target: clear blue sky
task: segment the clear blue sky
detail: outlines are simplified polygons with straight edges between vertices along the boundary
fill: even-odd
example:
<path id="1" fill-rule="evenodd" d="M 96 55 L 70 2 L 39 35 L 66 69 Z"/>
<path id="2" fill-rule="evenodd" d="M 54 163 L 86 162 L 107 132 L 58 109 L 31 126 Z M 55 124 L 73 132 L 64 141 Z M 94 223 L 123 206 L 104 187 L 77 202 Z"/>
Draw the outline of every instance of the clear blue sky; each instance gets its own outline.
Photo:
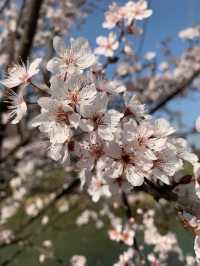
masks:
<path id="1" fill-rule="evenodd" d="M 160 51 L 160 41 L 167 37 L 172 37 L 173 41 L 171 46 L 174 54 L 180 55 L 186 46 L 186 44 L 177 37 L 179 31 L 187 27 L 200 22 L 200 0 L 151 0 L 147 1 L 150 3 L 154 13 L 148 20 L 144 44 L 142 51 L 144 53 L 149 50 L 157 52 L 160 59 L 162 59 Z M 112 1 L 106 0 L 101 0 L 95 1 L 89 0 L 97 6 L 92 13 L 87 17 L 85 22 L 77 29 L 72 30 L 72 36 L 83 36 L 89 39 L 92 46 L 96 47 L 95 40 L 98 35 L 107 35 L 108 31 L 102 28 L 102 24 L 104 17 L 104 12 Z M 183 99 L 177 99 L 170 103 L 170 107 L 174 110 L 180 110 L 183 112 L 184 122 L 192 127 L 197 116 L 200 115 L 200 93 L 189 93 L 187 97 Z M 120 0 L 116 3 L 122 4 L 127 1 Z M 134 44 L 137 51 L 138 42 Z"/>

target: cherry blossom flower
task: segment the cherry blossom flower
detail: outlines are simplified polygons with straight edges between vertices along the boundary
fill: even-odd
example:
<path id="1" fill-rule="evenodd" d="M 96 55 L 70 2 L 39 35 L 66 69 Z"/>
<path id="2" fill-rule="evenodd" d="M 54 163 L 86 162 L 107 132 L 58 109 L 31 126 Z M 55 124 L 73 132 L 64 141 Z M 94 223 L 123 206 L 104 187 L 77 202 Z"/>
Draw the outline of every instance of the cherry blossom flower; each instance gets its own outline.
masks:
<path id="1" fill-rule="evenodd" d="M 141 124 L 137 126 L 136 125 L 129 122 L 129 123 L 124 124 L 125 135 L 127 140 L 131 142 L 135 150 L 139 152 L 144 154 L 148 159 L 152 160 L 156 160 L 156 154 L 155 156 L 156 151 L 160 151 L 164 148 L 166 143 L 166 139 L 165 136 L 159 136 L 161 137 L 156 136 L 156 133 L 154 129 L 153 124 L 150 119 L 150 121 L 145 121 L 141 122 Z"/>
<path id="2" fill-rule="evenodd" d="M 124 100 L 126 108 L 125 113 L 126 116 L 130 116 L 135 118 L 137 121 L 141 121 L 140 120 L 148 117 L 147 112 L 145 108 L 145 105 L 141 103 L 136 95 L 134 95 L 130 98 L 128 93 L 124 93 Z"/>
<path id="3" fill-rule="evenodd" d="M 70 263 L 71 261 L 71 266 L 86 266 L 87 265 L 87 261 L 85 257 L 80 255 L 75 255 L 71 258 Z"/>
<path id="4" fill-rule="evenodd" d="M 83 117 L 80 121 L 80 127 L 83 131 L 88 132 L 90 132 L 96 129 L 97 129 L 99 136 L 106 140 L 111 140 L 113 139 L 113 135 L 116 131 L 120 120 L 122 118 L 123 114 L 115 110 L 109 110 L 106 112 L 107 105 L 108 103 L 108 99 L 106 95 L 102 93 L 102 95 L 96 98 L 92 105 L 85 105 L 80 107 L 80 113 Z"/>
<path id="5" fill-rule="evenodd" d="M 185 29 L 181 31 L 180 30 L 179 36 L 181 39 L 188 40 L 192 40 L 198 37 L 199 37 L 199 29 L 195 27 L 190 27 L 186 29 Z"/>
<path id="6" fill-rule="evenodd" d="M 106 28 L 111 29 L 115 27 L 123 18 L 123 8 L 119 6 L 114 2 L 109 6 L 109 10 L 105 12 L 105 22 L 103 23 L 103 27 Z"/>
<path id="7" fill-rule="evenodd" d="M 125 76 L 131 72 L 131 68 L 129 64 L 125 62 L 120 62 L 117 66 L 116 73 L 120 76 Z"/>
<path id="8" fill-rule="evenodd" d="M 153 162 L 152 177 L 162 181 L 163 182 L 167 184 L 170 184 L 170 177 L 174 176 L 175 172 L 176 172 L 182 167 L 182 163 L 178 158 L 175 151 L 174 150 L 169 148 L 165 148 L 165 149 L 161 151 L 156 153 L 157 158 L 158 159 Z"/>
<path id="9" fill-rule="evenodd" d="M 1 228 L 0 235 L 0 244 L 4 243 L 8 244 L 14 240 L 15 236 L 13 231 L 9 229 L 4 229 L 2 230 Z"/>
<path id="10" fill-rule="evenodd" d="M 128 250 L 119 256 L 119 261 L 112 266 L 135 266 L 135 265 L 132 261 L 134 254 L 134 250 L 131 248 L 128 249 Z"/>
<path id="11" fill-rule="evenodd" d="M 156 53 L 152 51 L 148 51 L 150 52 L 147 52 L 144 56 L 145 59 L 149 61 L 150 61 L 156 58 Z"/>
<path id="12" fill-rule="evenodd" d="M 28 62 L 27 67 L 23 62 L 22 65 L 18 64 L 16 64 L 8 70 L 8 78 L 5 79 L 0 81 L 3 85 L 9 88 L 17 87 L 18 86 L 22 84 L 27 85 L 30 81 L 31 78 L 35 75 L 39 73 L 39 66 L 42 60 L 41 58 L 36 58 L 30 65 Z"/>
<path id="13" fill-rule="evenodd" d="M 121 234 L 122 228 L 121 224 L 117 224 L 116 223 L 115 228 L 111 229 L 108 231 L 109 237 L 110 239 L 114 241 L 119 242 L 121 241 Z"/>
<path id="14" fill-rule="evenodd" d="M 111 240 L 118 242 L 122 241 L 125 244 L 129 246 L 132 246 L 134 242 L 134 239 L 135 233 L 133 229 L 129 228 L 131 226 L 126 225 L 123 229 L 121 224 L 116 224 L 114 227 L 114 229 L 109 230 L 109 236 Z"/>
<path id="15" fill-rule="evenodd" d="M 97 37 L 96 41 L 99 46 L 99 47 L 96 48 L 95 51 L 96 54 L 103 55 L 107 57 L 112 57 L 114 56 L 114 52 L 119 46 L 119 42 L 117 40 L 117 36 L 114 32 L 110 32 L 108 36 L 108 37 L 101 36 Z"/>
<path id="16" fill-rule="evenodd" d="M 75 113 L 72 107 L 68 105 L 61 101 L 58 101 L 49 97 L 43 97 L 38 100 L 38 104 L 42 107 L 42 112 L 38 116 L 34 118 L 32 122 L 32 126 L 39 126 L 40 130 L 43 132 L 48 134 L 51 143 L 63 143 L 66 141 L 70 140 L 72 133 L 71 128 L 77 128 L 79 124 L 80 116 L 78 113 Z"/>
<path id="17" fill-rule="evenodd" d="M 16 94 L 13 90 L 9 90 L 9 95 L 7 101 L 10 105 L 7 107 L 11 110 L 9 114 L 9 118 L 12 119 L 13 119 L 11 123 L 14 124 L 16 124 L 20 122 L 22 118 L 26 115 L 27 111 L 27 106 L 25 101 L 24 100 L 23 96 L 23 92 L 21 92 L 18 94 Z"/>
<path id="18" fill-rule="evenodd" d="M 137 2 L 130 1 L 126 3 L 125 8 L 126 12 L 125 13 L 125 17 L 127 21 L 128 26 L 129 25 L 131 24 L 133 20 L 142 20 L 146 18 L 147 18 L 153 14 L 152 10 L 148 9 L 147 8 L 147 2 L 143 0 L 141 0 Z"/>
<path id="19" fill-rule="evenodd" d="M 100 74 L 96 75 L 92 73 L 89 73 L 88 75 L 91 80 L 91 82 L 95 84 L 96 88 L 97 91 L 101 92 L 105 92 L 110 99 L 112 99 L 112 96 L 117 96 L 121 93 L 122 93 L 127 90 L 126 89 L 125 85 L 119 80 L 117 79 L 111 80 L 107 80 L 104 75 Z"/>
<path id="20" fill-rule="evenodd" d="M 97 91 L 96 92 L 95 84 L 93 84 L 86 78 L 80 75 L 74 75 L 76 76 L 71 76 L 66 82 L 59 78 L 60 77 L 53 76 L 51 80 L 51 85 L 49 91 L 53 98 L 59 100 L 64 101 L 72 106 L 76 106 L 77 108 L 81 105 L 88 104 L 92 104 L 96 97 Z"/>
<path id="21" fill-rule="evenodd" d="M 116 143 L 112 142 L 108 147 L 106 155 L 102 156 L 98 161 L 96 166 L 98 175 L 112 178 L 116 179 L 120 177 L 126 178 L 128 182 L 134 186 L 140 186 L 144 182 L 144 178 L 149 170 L 150 170 L 152 166 L 152 162 L 146 158 L 140 153 L 136 154 L 132 151 L 130 152 L 128 145 L 121 147 Z"/>
<path id="22" fill-rule="evenodd" d="M 156 119 L 154 123 L 154 136 L 159 137 L 166 137 L 173 134 L 175 131 L 175 130 L 166 119 L 162 118 L 158 119 Z"/>
<path id="23" fill-rule="evenodd" d="M 98 201 L 100 197 L 104 196 L 109 197 L 111 196 L 111 191 L 110 193 L 109 187 L 104 178 L 100 177 L 93 177 L 91 180 L 88 190 L 89 195 L 91 195 L 94 202 L 96 202 Z"/>
<path id="24" fill-rule="evenodd" d="M 75 144 L 75 150 L 74 152 L 79 159 L 77 165 L 80 169 L 84 168 L 90 171 L 94 168 L 96 161 L 104 154 L 104 150 L 105 142 L 98 136 L 97 132 L 91 132 L 87 139 L 86 137 L 83 142 L 78 143 L 77 141 Z"/>
<path id="25" fill-rule="evenodd" d="M 176 138 L 171 140 L 172 145 L 174 145 L 174 149 L 176 153 L 178 158 L 186 162 L 188 162 L 193 165 L 193 166 L 197 164 L 198 160 L 198 157 L 193 153 L 191 151 L 187 142 L 187 141 L 182 138 Z"/>
<path id="26" fill-rule="evenodd" d="M 60 37 L 56 36 L 53 41 L 53 45 L 55 50 L 59 57 L 55 57 L 50 60 L 47 64 L 47 69 L 54 74 L 61 74 L 65 76 L 67 74 L 71 75 L 76 73 L 76 74 L 81 72 L 82 70 L 86 69 L 94 64 L 96 59 L 92 52 L 88 42 L 87 40 L 83 38 L 79 38 L 74 40 L 71 40 L 70 45 L 69 47 L 66 47 L 63 40 Z"/>

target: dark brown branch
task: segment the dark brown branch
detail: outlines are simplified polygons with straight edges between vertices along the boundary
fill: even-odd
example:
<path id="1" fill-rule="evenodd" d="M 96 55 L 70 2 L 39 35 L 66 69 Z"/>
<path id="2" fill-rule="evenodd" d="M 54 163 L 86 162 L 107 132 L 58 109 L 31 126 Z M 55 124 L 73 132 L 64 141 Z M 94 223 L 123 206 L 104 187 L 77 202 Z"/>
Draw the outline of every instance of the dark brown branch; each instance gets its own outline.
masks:
<path id="1" fill-rule="evenodd" d="M 152 114 L 159 110 L 166 105 L 166 104 L 177 96 L 184 91 L 187 87 L 191 85 L 191 84 L 194 80 L 194 79 L 200 75 L 200 69 L 197 69 L 189 79 L 187 79 L 183 80 L 183 82 L 179 84 L 175 91 L 174 91 L 165 98 L 162 100 L 154 107 L 150 110 L 150 114 Z"/>
<path id="2" fill-rule="evenodd" d="M 14 240 L 7 243 L 0 244 L 0 248 L 2 248 L 13 244 L 18 242 L 22 239 L 20 236 L 24 231 L 36 221 L 42 217 L 52 206 L 56 204 L 56 202 L 64 196 L 72 192 L 80 183 L 80 179 L 76 178 L 78 179 L 74 179 L 67 187 L 65 187 L 59 191 L 56 195 L 53 200 L 52 200 L 35 216 L 31 218 L 24 223 L 14 232 L 15 238 Z"/>
<path id="3" fill-rule="evenodd" d="M 19 50 L 18 55 L 22 60 L 22 61 L 26 61 L 28 56 L 29 56 L 32 46 L 34 37 L 37 30 L 37 26 L 40 13 L 41 5 L 42 7 L 43 0 L 39 0 L 35 1 L 36 0 L 31 0 L 27 2 L 28 6 L 26 9 L 26 22 L 25 20 L 26 25 L 24 31 L 24 33 L 22 37 L 20 46 Z"/>
<path id="4" fill-rule="evenodd" d="M 0 15 L 4 10 L 8 5 L 9 5 L 10 1 L 11 0 L 4 0 L 3 4 L 0 6 Z"/>

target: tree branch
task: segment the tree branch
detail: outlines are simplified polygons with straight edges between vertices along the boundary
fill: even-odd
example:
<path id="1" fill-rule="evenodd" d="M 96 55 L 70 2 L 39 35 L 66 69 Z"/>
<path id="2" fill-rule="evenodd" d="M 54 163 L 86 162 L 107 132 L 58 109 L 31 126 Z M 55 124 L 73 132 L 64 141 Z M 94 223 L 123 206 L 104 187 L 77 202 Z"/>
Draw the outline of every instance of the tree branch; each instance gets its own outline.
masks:
<path id="1" fill-rule="evenodd" d="M 44 0 L 40 0 L 34 1 L 36 0 L 30 0 L 26 9 L 26 14 L 27 12 L 26 18 L 26 22 L 25 20 L 26 25 L 24 31 L 24 33 L 22 37 L 20 46 L 19 50 L 18 55 L 22 60 L 22 61 L 26 61 L 32 47 L 34 37 L 37 30 L 37 26 L 39 17 L 40 11 L 43 1 Z"/>
<path id="2" fill-rule="evenodd" d="M 183 80 L 183 82 L 179 84 L 175 90 L 170 94 L 162 100 L 154 107 L 151 109 L 150 110 L 150 114 L 152 114 L 156 112 L 163 107 L 170 101 L 173 99 L 185 90 L 189 86 L 190 86 L 194 79 L 200 75 L 200 68 L 195 71 L 194 72 L 192 76 L 188 79 Z"/>

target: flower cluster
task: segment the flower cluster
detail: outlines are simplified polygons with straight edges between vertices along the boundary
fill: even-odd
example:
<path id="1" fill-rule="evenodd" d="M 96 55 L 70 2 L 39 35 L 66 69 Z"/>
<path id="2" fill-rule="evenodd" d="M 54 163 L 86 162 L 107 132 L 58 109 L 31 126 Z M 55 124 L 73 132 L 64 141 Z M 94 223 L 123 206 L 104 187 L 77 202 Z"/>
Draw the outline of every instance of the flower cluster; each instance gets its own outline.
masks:
<path id="1" fill-rule="evenodd" d="M 147 1 L 141 0 L 136 2 L 128 1 L 123 7 L 113 3 L 105 14 L 105 21 L 102 25 L 108 29 L 117 28 L 119 34 L 111 32 L 107 36 L 99 36 L 96 41 L 99 46 L 93 52 L 87 40 L 83 38 L 71 39 L 67 46 L 60 36 L 53 37 L 53 45 L 55 56 L 47 62 L 43 62 L 47 69 L 46 76 L 48 86 L 45 90 L 34 84 L 33 79 L 40 71 L 41 58 L 37 58 L 31 63 L 16 64 L 8 70 L 8 76 L 0 82 L 8 89 L 9 112 L 13 124 L 19 123 L 24 117 L 29 109 L 33 110 L 29 126 L 38 127 L 48 141 L 48 153 L 52 159 L 64 164 L 65 170 L 72 169 L 77 173 L 81 181 L 81 188 L 85 188 L 95 203 L 102 197 L 120 196 L 124 205 L 129 205 L 130 197 L 125 203 L 126 194 L 138 186 L 145 190 L 149 186 L 157 188 L 169 188 L 178 198 L 183 195 L 187 197 L 184 180 L 188 177 L 197 199 L 200 198 L 200 164 L 196 155 L 191 152 L 185 140 L 174 136 L 175 128 L 164 118 L 154 119 L 148 112 L 137 96 L 132 94 L 128 88 L 116 77 L 125 78 L 130 74 L 138 73 L 147 67 L 152 68 L 152 76 L 141 85 L 144 98 L 151 91 L 149 98 L 157 99 L 152 91 L 159 95 L 165 92 L 159 84 L 164 79 L 167 92 L 173 84 L 190 77 L 194 70 L 198 68 L 199 59 L 196 55 L 199 49 L 191 49 L 177 64 L 176 68 L 171 69 L 168 62 L 161 63 L 158 69 L 165 75 L 155 74 L 155 67 L 157 63 L 156 53 L 150 51 L 144 55 L 144 67 L 138 60 L 134 50 L 129 43 L 128 34 L 141 33 L 135 22 L 148 18 L 152 14 L 152 10 L 148 9 Z M 154 224 L 154 212 L 150 211 L 146 214 L 141 211 L 137 213 L 143 221 L 138 225 L 135 219 L 128 217 L 128 222 L 116 217 L 109 209 L 103 208 L 99 214 L 92 210 L 84 210 L 76 220 L 76 225 L 81 226 L 92 222 L 98 229 L 102 229 L 106 224 L 101 217 L 109 218 L 112 226 L 107 232 L 111 240 L 128 245 L 129 249 L 119 256 L 119 260 L 113 266 L 134 266 L 143 248 L 137 245 L 137 231 L 143 229 L 144 241 L 147 245 L 153 246 L 153 251 L 147 258 L 152 265 L 166 265 L 169 253 L 174 252 L 179 256 L 179 260 L 183 262 L 183 257 L 174 234 L 161 235 Z M 35 188 L 28 179 L 31 174 L 41 178 L 46 162 L 41 165 L 38 158 L 28 164 L 25 159 L 18 174 L 9 182 L 13 197 L 4 201 L 0 216 L 2 225 L 16 213 L 26 195 Z M 37 216 L 57 197 L 53 192 L 46 197 L 35 196 L 30 200 L 23 204 L 25 212 L 31 219 Z M 195 243 L 196 258 L 200 261 L 200 224 L 199 219 L 183 216 L 184 220 L 196 233 Z M 45 240 L 40 247 L 41 252 L 39 258 L 40 264 L 55 256 L 52 240 Z M 190 41 L 199 37 L 199 28 L 193 27 L 180 32 L 179 37 Z M 2 229 L 0 233 L 0 243 L 11 243 L 14 238 L 14 232 Z M 115 63 L 120 60 L 112 80 L 107 79 L 104 71 L 109 63 Z M 87 262 L 84 256 L 76 255 L 71 258 L 70 264 L 74 266 L 86 266 Z M 58 212 L 63 213 L 69 211 L 69 203 L 64 199 L 60 199 L 55 206 Z M 64 22 L 58 18 L 63 11 L 59 9 L 54 13 L 54 7 L 47 16 L 57 21 L 59 26 Z M 105 65 L 101 65 L 96 55 L 104 55 L 107 59 Z M 42 227 L 50 222 L 48 215 L 44 215 L 41 220 Z M 189 71 L 185 71 L 193 60 L 194 56 L 197 62 Z M 21 151 L 16 155 L 20 158 L 25 158 L 27 153 Z M 200 132 L 200 117 L 196 123 L 196 128 Z M 195 265 L 192 259 L 188 257 L 188 265 Z M 32 89 L 38 92 L 37 97 L 32 97 Z M 37 107 L 27 106 L 37 100 Z M 190 176 L 186 176 L 187 168 L 192 169 Z M 122 48 L 121 52 L 116 55 L 116 51 Z M 65 189 L 65 179 L 61 181 Z M 57 34 L 63 32 L 56 29 Z M 127 63 L 126 58 L 133 63 Z M 125 60 L 120 59 L 121 54 Z M 39 171 L 34 170 L 40 166 Z M 48 162 L 52 164 L 50 158 Z M 40 109 L 39 114 L 35 115 Z"/>
<path id="2" fill-rule="evenodd" d="M 39 97 L 38 102 L 42 112 L 32 120 L 32 126 L 37 127 L 46 135 L 50 142 L 50 155 L 53 159 L 65 162 L 75 161 L 80 174 L 82 186 L 86 186 L 89 193 L 94 201 L 98 201 L 101 196 L 108 197 L 121 191 L 126 191 L 136 186 L 140 186 L 147 180 L 169 184 L 176 173 L 183 169 L 185 160 L 192 164 L 197 163 L 197 158 L 188 151 L 185 142 L 172 136 L 175 130 L 165 119 L 153 119 L 146 111 L 144 105 L 140 103 L 136 96 L 129 95 L 125 87 L 116 80 L 111 82 L 105 79 L 101 70 L 95 70 L 96 59 L 89 45 L 88 41 L 83 38 L 72 40 L 70 46 L 66 47 L 60 37 L 55 37 L 53 42 L 57 55 L 47 63 L 47 69 L 53 74 L 50 80 L 49 97 Z M 27 81 L 31 83 L 30 79 L 32 75 L 38 72 L 39 59 L 32 63 L 26 72 L 28 78 L 20 79 L 21 83 L 27 84 Z M 24 101 L 18 100 L 14 107 L 17 115 L 15 122 L 19 122 L 26 110 Z M 10 75 L 9 80 L 19 79 L 15 71 L 15 76 Z M 120 111 L 113 103 L 120 102 Z M 21 68 L 17 73 L 22 73 Z M 33 67 L 34 71 L 30 71 Z"/>
<path id="3" fill-rule="evenodd" d="M 147 114 L 144 105 L 140 103 L 136 96 L 129 95 L 124 85 L 117 80 L 109 81 L 105 78 L 100 69 L 95 68 L 96 59 L 87 41 L 83 38 L 72 40 L 70 46 L 66 47 L 61 38 L 55 36 L 54 47 L 58 55 L 47 63 L 47 69 L 53 74 L 50 80 L 49 97 L 39 97 L 38 102 L 42 112 L 32 120 L 32 126 L 38 127 L 50 141 L 49 153 L 52 158 L 64 162 L 76 162 L 76 166 L 80 173 L 82 186 L 86 186 L 89 193 L 94 201 L 98 201 L 101 196 L 108 197 L 121 191 L 126 191 L 136 186 L 140 186 L 147 180 L 169 184 L 176 173 L 183 169 L 185 160 L 192 164 L 197 163 L 197 158 L 188 151 L 185 142 L 180 139 L 175 139 L 172 135 L 175 131 L 165 119 L 154 119 Z M 14 122 L 19 122 L 26 110 L 24 101 L 14 101 L 17 118 Z M 24 84 L 31 83 L 30 79 L 32 74 L 38 72 L 37 66 L 40 61 L 36 60 L 37 64 L 33 63 L 28 67 L 34 66 L 34 72 L 30 72 L 29 77 L 20 81 Z M 120 109 L 113 103 L 120 102 Z M 15 79 L 11 74 L 10 79 Z"/>
<path id="4" fill-rule="evenodd" d="M 123 22 L 128 26 L 132 25 L 135 20 L 142 20 L 145 18 L 147 18 L 153 14 L 152 10 L 148 9 L 147 5 L 147 1 L 141 0 L 137 2 L 129 1 L 123 6 L 118 6 L 115 2 L 110 5 L 109 9 L 105 14 L 105 22 L 103 23 L 103 27 L 110 29 L 114 28 L 117 24 L 119 24 Z"/>

